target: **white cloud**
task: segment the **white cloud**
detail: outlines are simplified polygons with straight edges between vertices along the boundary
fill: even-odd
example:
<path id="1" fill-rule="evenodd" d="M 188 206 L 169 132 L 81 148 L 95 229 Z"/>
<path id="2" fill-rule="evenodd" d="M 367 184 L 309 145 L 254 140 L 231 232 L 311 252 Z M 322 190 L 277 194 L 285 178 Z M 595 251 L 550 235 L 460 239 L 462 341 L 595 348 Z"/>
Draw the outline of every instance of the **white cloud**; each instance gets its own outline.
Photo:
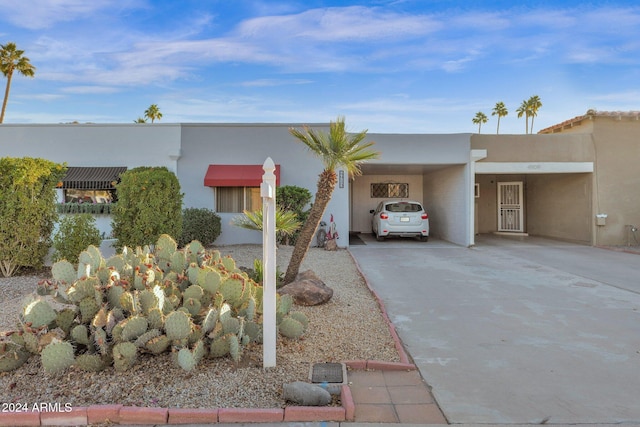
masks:
<path id="1" fill-rule="evenodd" d="M 314 81 L 305 79 L 258 79 L 256 80 L 246 81 L 241 83 L 240 85 L 246 87 L 271 87 L 278 86 L 301 85 L 310 84 Z"/>
<path id="2" fill-rule="evenodd" d="M 83 0 L 0 0 L 0 15 L 4 15 L 5 19 L 17 27 L 35 30 L 49 28 L 60 22 L 68 22 L 87 17 L 93 16 L 111 8 L 123 9 L 140 7 L 144 2 L 137 0 L 93 0 L 89 1 Z"/>

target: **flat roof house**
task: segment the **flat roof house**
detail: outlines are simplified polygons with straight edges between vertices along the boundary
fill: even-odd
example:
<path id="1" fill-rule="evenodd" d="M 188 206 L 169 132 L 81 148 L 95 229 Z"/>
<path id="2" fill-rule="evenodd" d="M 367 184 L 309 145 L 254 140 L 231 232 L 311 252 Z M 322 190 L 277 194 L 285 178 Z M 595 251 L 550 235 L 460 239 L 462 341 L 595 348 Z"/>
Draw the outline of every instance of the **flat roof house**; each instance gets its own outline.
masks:
<path id="1" fill-rule="evenodd" d="M 362 176 L 351 178 L 343 171 L 338 171 L 339 182 L 326 212 L 326 222 L 332 214 L 339 234 L 338 246 L 347 247 L 349 232 L 371 232 L 369 211 L 383 198 L 400 197 L 421 201 L 429 213 L 432 236 L 465 246 L 472 246 L 478 233 L 524 233 L 598 245 L 625 245 L 635 236 L 633 230 L 640 222 L 640 174 L 636 171 L 640 156 L 640 123 L 637 113 L 600 113 L 590 112 L 532 135 L 441 134 L 368 134 L 367 140 L 375 141 L 381 157 L 362 166 Z M 277 166 L 278 185 L 294 185 L 307 188 L 313 193 L 323 165 L 288 133 L 290 127 L 300 128 L 303 124 L 76 124 L 26 125 L 6 124 L 0 125 L 0 157 L 39 157 L 66 163 L 75 169 L 65 179 L 63 190 L 67 199 L 83 196 L 82 190 L 93 191 L 92 197 L 106 200 L 110 193 L 108 173 L 138 166 L 164 166 L 176 173 L 184 193 L 184 207 L 203 207 L 217 211 L 222 219 L 223 228 L 217 244 L 261 243 L 261 234 L 230 225 L 230 221 L 244 209 L 253 209 L 261 203 L 258 187 L 265 159 L 270 156 Z M 108 216 L 99 219 L 100 228 L 109 232 L 111 222 Z M 315 129 L 328 130 L 328 122 L 309 125 Z"/>

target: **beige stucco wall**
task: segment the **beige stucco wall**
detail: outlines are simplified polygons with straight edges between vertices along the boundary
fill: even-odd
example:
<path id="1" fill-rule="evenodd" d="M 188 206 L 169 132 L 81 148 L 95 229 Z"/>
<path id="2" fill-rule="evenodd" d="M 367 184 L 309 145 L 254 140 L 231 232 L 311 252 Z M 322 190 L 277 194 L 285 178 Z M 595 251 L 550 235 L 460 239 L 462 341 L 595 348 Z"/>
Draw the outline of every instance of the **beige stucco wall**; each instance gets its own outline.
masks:
<path id="1" fill-rule="evenodd" d="M 594 122 L 593 138 L 595 143 L 597 158 L 595 166 L 596 170 L 594 206 L 595 213 L 604 213 L 608 215 L 605 226 L 600 226 L 596 228 L 597 243 L 601 245 L 624 245 L 628 243 L 629 234 L 627 225 L 640 226 L 640 121 L 626 119 L 618 120 L 614 118 L 597 116 Z"/>
<path id="2" fill-rule="evenodd" d="M 590 134 L 551 134 L 549 135 L 472 135 L 471 140 L 471 149 L 487 149 L 487 157 L 479 162 L 589 162 L 594 161 L 594 147 Z"/>
<path id="3" fill-rule="evenodd" d="M 469 218 L 472 213 L 470 202 L 471 194 L 465 190 L 469 184 L 469 165 L 455 165 L 441 169 L 425 174 L 423 179 L 424 199 L 424 206 L 429 215 L 430 235 L 434 237 L 452 242 L 461 245 L 469 246 L 470 223 Z"/>
<path id="4" fill-rule="evenodd" d="M 591 231 L 593 222 L 591 214 L 592 192 L 592 174 L 588 173 L 581 174 L 553 174 L 531 175 L 526 176 L 527 224 L 527 230 L 530 235 L 543 236 L 591 244 Z"/>

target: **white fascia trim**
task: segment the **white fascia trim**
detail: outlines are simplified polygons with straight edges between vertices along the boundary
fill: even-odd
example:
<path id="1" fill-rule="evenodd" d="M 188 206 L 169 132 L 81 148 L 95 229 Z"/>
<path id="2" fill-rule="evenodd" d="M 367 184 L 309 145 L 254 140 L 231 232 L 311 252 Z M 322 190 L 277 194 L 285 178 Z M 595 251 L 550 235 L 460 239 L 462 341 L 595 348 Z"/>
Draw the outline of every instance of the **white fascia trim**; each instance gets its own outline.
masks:
<path id="1" fill-rule="evenodd" d="M 594 171 L 593 162 L 475 162 L 475 174 L 530 174 L 553 173 L 590 173 Z"/>

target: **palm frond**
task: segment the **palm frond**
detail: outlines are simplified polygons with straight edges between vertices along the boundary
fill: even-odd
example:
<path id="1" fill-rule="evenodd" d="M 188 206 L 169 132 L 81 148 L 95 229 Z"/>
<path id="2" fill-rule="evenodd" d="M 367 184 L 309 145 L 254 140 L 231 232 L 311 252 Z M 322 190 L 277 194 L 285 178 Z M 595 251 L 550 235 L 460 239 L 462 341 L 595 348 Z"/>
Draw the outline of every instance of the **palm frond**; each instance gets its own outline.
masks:
<path id="1" fill-rule="evenodd" d="M 301 223 L 294 212 L 286 211 L 279 207 L 277 207 L 275 212 L 276 226 L 276 232 L 285 235 L 291 235 L 297 231 L 300 227 Z M 262 208 L 254 211 L 250 211 L 244 210 L 242 215 L 237 216 L 232 219 L 232 224 L 239 227 L 252 230 L 262 231 L 263 227 L 263 213 Z"/>

